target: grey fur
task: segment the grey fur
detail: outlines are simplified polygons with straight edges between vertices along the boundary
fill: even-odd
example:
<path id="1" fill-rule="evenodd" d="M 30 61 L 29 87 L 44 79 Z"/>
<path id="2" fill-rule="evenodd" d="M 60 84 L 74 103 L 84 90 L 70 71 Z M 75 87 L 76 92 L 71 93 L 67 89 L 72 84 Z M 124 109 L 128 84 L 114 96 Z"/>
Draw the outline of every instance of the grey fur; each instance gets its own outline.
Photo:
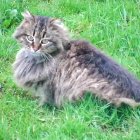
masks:
<path id="1" fill-rule="evenodd" d="M 20 42 L 23 47 L 18 53 L 15 61 L 13 65 L 14 77 L 17 84 L 22 87 L 28 90 L 32 90 L 35 94 L 35 95 L 40 97 L 40 105 L 47 103 L 52 104 L 57 106 L 61 106 L 65 100 L 71 101 L 76 100 L 82 98 L 85 91 L 89 91 L 96 96 L 118 106 L 124 103 L 128 104 L 133 107 L 139 105 L 140 98 L 139 81 L 137 80 L 130 74 L 120 66 L 114 62 L 114 61 L 103 54 L 98 50 L 88 43 L 84 41 L 71 41 L 67 28 L 57 19 L 53 19 L 48 17 L 34 16 L 28 12 L 24 13 L 24 20 L 14 33 L 14 37 Z M 40 41 L 43 37 L 50 38 L 51 43 L 44 46 L 40 44 Z M 34 38 L 35 43 L 30 43 L 25 36 L 31 35 L 35 37 Z M 35 51 L 32 53 L 32 46 Z M 38 49 L 34 49 L 35 46 Z"/>

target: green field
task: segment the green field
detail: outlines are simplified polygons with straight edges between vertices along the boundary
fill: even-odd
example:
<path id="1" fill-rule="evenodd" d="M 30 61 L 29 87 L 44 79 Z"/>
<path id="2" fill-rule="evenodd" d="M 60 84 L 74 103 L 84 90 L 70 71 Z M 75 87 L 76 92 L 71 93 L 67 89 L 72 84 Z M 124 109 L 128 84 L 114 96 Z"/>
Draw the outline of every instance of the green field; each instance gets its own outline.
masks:
<path id="1" fill-rule="evenodd" d="M 46 107 L 39 108 L 36 100 L 31 97 L 30 94 L 17 87 L 13 81 L 11 64 L 13 63 L 15 56 L 20 47 L 11 36 L 15 29 L 22 19 L 22 18 L 20 13 L 27 9 L 33 13 L 36 14 L 62 18 L 70 30 L 73 38 L 81 38 L 88 40 L 94 44 L 104 52 L 130 71 L 140 78 L 140 4 L 140 0 L 48 0 L 0 0 L 0 140 L 140 140 L 140 109 L 135 109 L 125 106 L 118 108 L 112 106 L 93 97 L 87 96 L 81 101 L 74 104 L 67 103 L 64 108 L 58 109 L 54 107 L 44 106 Z"/>

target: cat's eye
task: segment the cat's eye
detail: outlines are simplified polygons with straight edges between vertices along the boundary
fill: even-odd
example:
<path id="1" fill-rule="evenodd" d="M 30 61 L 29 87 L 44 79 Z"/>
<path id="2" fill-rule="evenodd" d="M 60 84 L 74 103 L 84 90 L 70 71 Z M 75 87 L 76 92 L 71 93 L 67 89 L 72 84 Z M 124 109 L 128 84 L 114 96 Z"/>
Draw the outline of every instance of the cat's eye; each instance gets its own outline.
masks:
<path id="1" fill-rule="evenodd" d="M 29 35 L 27 35 L 26 38 L 29 42 L 33 42 L 34 41 L 34 37 Z"/>
<path id="2" fill-rule="evenodd" d="M 45 45 L 51 42 L 49 40 L 48 38 L 44 38 L 42 39 L 41 39 L 40 43 Z"/>

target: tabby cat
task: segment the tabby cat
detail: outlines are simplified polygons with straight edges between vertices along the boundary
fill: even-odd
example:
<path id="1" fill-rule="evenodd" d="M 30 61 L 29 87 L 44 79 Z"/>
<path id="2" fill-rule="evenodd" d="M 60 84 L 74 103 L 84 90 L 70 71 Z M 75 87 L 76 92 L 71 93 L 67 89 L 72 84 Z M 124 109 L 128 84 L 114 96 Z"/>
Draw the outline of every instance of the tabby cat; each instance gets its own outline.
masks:
<path id="1" fill-rule="evenodd" d="M 60 20 L 45 16 L 40 16 L 32 15 L 30 12 L 26 11 L 23 15 L 24 18 L 22 22 L 16 30 L 13 36 L 20 43 L 22 47 L 17 54 L 15 62 L 13 64 L 14 77 L 17 84 L 27 90 L 31 90 L 34 94 L 34 95 L 39 97 L 40 101 L 40 105 L 49 104 L 59 106 L 63 105 L 64 101 L 74 101 L 82 98 L 84 94 L 88 91 L 92 94 L 117 106 L 119 106 L 123 103 L 127 104 L 133 107 L 139 105 L 140 99 L 140 83 L 137 79 L 115 62 L 96 48 L 89 43 L 85 41 L 81 40 L 73 40 L 70 38 L 68 30 Z"/>

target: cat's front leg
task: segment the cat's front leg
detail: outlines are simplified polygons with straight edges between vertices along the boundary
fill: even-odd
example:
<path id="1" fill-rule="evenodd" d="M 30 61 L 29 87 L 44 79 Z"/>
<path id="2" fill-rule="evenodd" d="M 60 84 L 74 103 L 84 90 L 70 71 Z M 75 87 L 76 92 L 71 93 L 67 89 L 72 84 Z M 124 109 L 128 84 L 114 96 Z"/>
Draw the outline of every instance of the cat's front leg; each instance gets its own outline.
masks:
<path id="1" fill-rule="evenodd" d="M 54 100 L 54 94 L 47 88 L 46 87 L 45 83 L 42 87 L 38 88 L 35 92 L 35 96 L 39 98 L 38 103 L 39 101 L 39 106 L 42 106 L 46 104 L 51 105 L 55 105 Z"/>

